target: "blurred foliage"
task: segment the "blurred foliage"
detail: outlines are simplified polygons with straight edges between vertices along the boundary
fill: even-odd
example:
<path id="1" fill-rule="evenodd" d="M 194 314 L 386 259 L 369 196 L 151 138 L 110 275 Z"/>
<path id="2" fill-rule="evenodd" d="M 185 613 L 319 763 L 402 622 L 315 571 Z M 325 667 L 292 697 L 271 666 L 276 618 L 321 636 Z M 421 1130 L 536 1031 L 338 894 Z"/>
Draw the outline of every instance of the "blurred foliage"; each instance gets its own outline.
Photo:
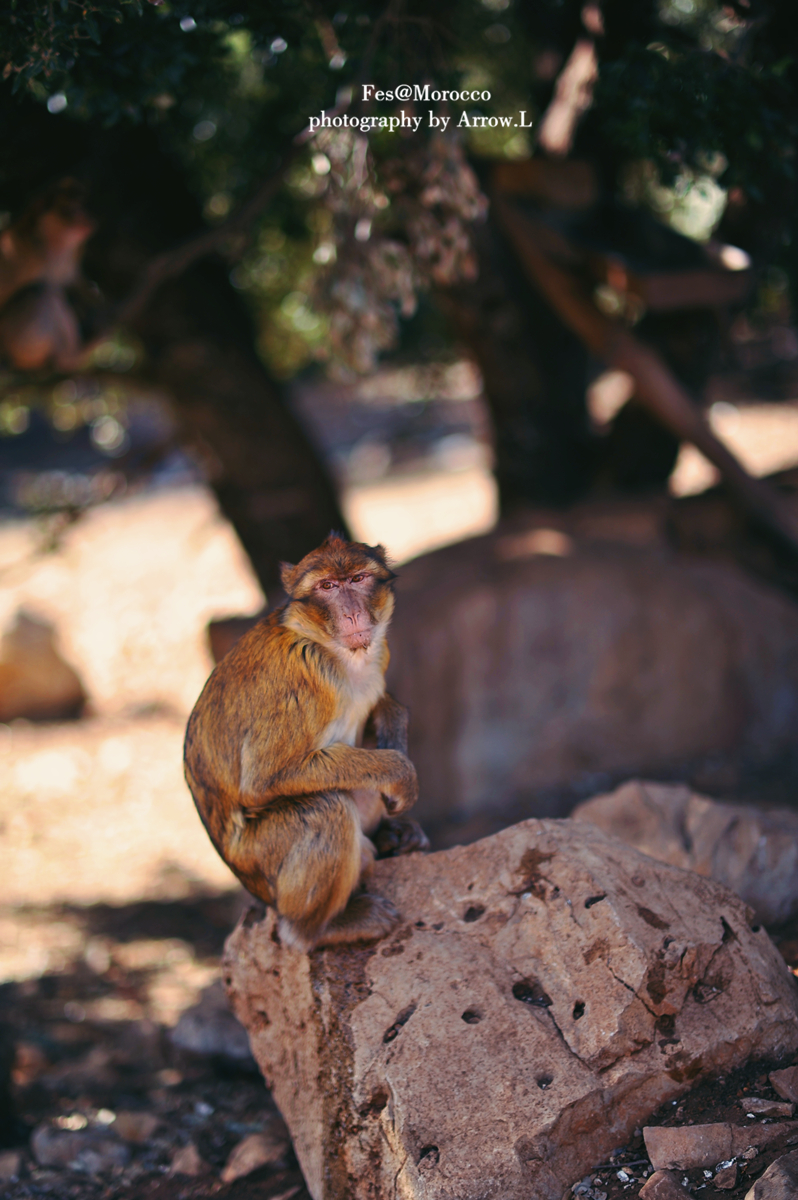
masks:
<path id="1" fill-rule="evenodd" d="M 726 164 L 719 180 L 725 187 L 742 185 L 754 200 L 761 201 L 795 178 L 795 122 L 794 99 L 788 74 L 789 58 L 772 65 L 758 62 L 756 72 L 726 57 L 697 48 L 673 49 L 664 42 L 647 47 L 633 47 L 623 59 L 603 65 L 597 90 L 595 120 L 601 120 L 603 137 L 629 159 L 652 161 L 663 184 L 673 184 L 685 168 L 706 169 L 707 163 L 721 156 Z"/>
<path id="2" fill-rule="evenodd" d="M 258 317 L 261 349 L 279 375 L 290 375 L 313 357 L 329 355 L 361 371 L 397 339 L 401 319 L 413 314 L 420 290 L 473 276 L 468 225 L 485 210 L 464 155 L 523 157 L 533 149 L 527 130 L 470 129 L 460 137 L 435 137 L 426 125 L 426 110 L 457 115 L 461 108 L 487 115 L 541 114 L 576 38 L 584 35 L 581 0 L 313 0 L 120 0 L 110 2 L 7 0 L 0 10 L 0 42 L 6 90 L 0 98 L 0 120 L 13 120 L 14 97 L 32 96 L 58 120 L 112 127 L 145 123 L 180 166 L 209 224 L 220 223 L 293 152 L 293 163 L 272 205 L 258 221 L 231 277 Z M 593 105 L 580 130 L 574 153 L 596 158 L 606 184 L 692 234 L 707 235 L 721 218 L 729 188 L 769 216 L 769 231 L 751 251 L 763 251 L 794 285 L 798 260 L 795 247 L 796 38 L 793 0 L 604 0 L 605 35 L 597 40 L 600 72 Z M 491 92 L 489 102 L 405 105 L 425 118 L 418 133 L 326 131 L 296 152 L 293 140 L 311 116 L 334 107 L 353 115 L 393 115 L 398 104 L 361 101 L 361 85 L 370 81 L 387 90 L 401 83 Z M 694 186 L 709 196 L 701 225 L 684 218 Z M 0 208 L 14 206 L 1 198 L 15 171 L 9 158 L 0 168 Z"/>

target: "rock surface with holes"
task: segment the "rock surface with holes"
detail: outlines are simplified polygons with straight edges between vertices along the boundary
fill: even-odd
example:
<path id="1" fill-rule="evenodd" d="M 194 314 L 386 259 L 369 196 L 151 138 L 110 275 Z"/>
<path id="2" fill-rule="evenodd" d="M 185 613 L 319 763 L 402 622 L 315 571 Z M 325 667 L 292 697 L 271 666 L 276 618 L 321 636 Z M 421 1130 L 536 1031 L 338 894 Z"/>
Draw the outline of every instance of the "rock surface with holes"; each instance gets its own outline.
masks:
<path id="1" fill-rule="evenodd" d="M 393 1197 L 445 1200 L 559 1200 L 567 1185 L 625 1141 L 663 1101 L 683 1093 L 693 1081 L 756 1056 L 776 1058 L 798 1046 L 795 981 L 764 931 L 750 929 L 751 913 L 733 893 L 712 881 L 649 859 L 586 823 L 532 819 L 470 846 L 376 863 L 371 887 L 395 902 L 404 919 L 393 935 L 373 945 L 301 954 L 280 944 L 272 914 L 253 908 L 228 941 L 224 974 L 234 1010 L 250 1035 L 252 1048 L 286 1120 L 314 1200 L 378 1200 Z"/>

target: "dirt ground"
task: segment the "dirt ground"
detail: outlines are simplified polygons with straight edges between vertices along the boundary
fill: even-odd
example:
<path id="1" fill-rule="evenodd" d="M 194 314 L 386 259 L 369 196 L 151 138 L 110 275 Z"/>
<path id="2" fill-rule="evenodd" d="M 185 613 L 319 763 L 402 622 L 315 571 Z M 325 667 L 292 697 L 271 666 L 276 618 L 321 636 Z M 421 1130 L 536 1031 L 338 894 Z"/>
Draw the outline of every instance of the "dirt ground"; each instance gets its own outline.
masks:
<path id="1" fill-rule="evenodd" d="M 192 488 L 137 497 L 97 509 L 59 535 L 34 521 L 0 525 L 0 631 L 22 610 L 53 625 L 63 657 L 77 670 L 90 700 L 81 721 L 44 725 L 18 721 L 0 728 L 0 1031 L 0 1128 L 7 1150 L 0 1149 L 0 1195 L 16 1200 L 42 1196 L 80 1200 L 197 1200 L 210 1196 L 276 1200 L 308 1197 L 290 1148 L 247 1177 L 224 1184 L 219 1175 L 232 1150 L 248 1134 L 272 1128 L 279 1119 L 263 1082 L 247 1063 L 190 1055 L 173 1044 L 169 1031 L 218 976 L 221 945 L 247 900 L 208 843 L 181 778 L 181 745 L 186 716 L 211 666 L 205 635 L 208 618 L 258 610 L 264 599 L 236 542 L 204 489 Z M 496 496 L 486 469 L 472 466 L 448 476 L 383 481 L 350 492 L 345 501 L 354 529 L 369 540 L 385 540 L 398 559 L 491 526 Z M 126 1141 L 119 1162 L 96 1169 L 38 1165 L 27 1144 L 31 1131 L 45 1123 L 57 1130 L 111 1132 L 132 1114 L 149 1115 L 147 1137 Z M 733 1111 L 738 1124 L 747 1120 L 735 1102 L 743 1095 L 772 1096 L 765 1075 L 771 1064 L 756 1064 L 722 1082 L 698 1090 L 658 1121 L 699 1122 Z M 640 1137 L 606 1164 L 598 1164 L 582 1193 L 636 1196 L 648 1165 Z M 704 1177 L 689 1177 L 696 1194 L 740 1198 L 773 1155 L 764 1152 L 749 1162 L 736 1190 L 717 1191 Z M 193 1144 L 202 1160 L 199 1175 L 176 1174 L 171 1166 L 178 1150 Z M 798 926 L 777 932 L 788 961 L 798 970 Z M 13 1110 L 3 1122 L 2 1061 L 11 1071 Z"/>

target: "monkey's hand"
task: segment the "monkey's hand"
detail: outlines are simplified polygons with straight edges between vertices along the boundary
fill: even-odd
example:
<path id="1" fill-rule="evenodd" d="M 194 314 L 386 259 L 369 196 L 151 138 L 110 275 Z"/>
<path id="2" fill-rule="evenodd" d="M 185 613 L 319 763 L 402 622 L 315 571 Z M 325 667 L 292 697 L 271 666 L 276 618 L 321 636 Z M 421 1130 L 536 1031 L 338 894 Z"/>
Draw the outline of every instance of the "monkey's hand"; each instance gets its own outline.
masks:
<path id="1" fill-rule="evenodd" d="M 391 757 L 391 763 L 395 768 L 390 779 L 380 787 L 385 806 L 389 815 L 396 815 L 405 811 L 414 805 L 418 798 L 418 782 L 415 767 L 407 756 L 400 751 L 394 750 L 375 751 L 375 753 Z"/>
<path id="2" fill-rule="evenodd" d="M 271 799 L 304 796 L 326 791 L 340 791 L 351 792 L 362 789 L 380 793 L 389 814 L 399 813 L 412 806 L 417 799 L 418 787 L 415 769 L 409 758 L 401 751 L 392 749 L 372 750 L 354 747 L 341 743 L 334 743 L 308 755 L 303 759 L 273 775 L 261 786 L 251 788 L 255 798 L 247 807 L 262 809 Z"/>

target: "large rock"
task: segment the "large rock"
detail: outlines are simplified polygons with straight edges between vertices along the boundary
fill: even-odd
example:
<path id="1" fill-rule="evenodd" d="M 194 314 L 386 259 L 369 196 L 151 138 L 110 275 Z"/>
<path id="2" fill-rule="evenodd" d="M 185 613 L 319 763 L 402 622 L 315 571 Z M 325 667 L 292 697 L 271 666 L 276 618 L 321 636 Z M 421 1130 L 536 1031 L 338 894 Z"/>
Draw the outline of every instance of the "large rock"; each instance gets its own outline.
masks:
<path id="1" fill-rule="evenodd" d="M 24 611 L 16 613 L 14 624 L 0 638 L 0 722 L 6 723 L 18 718 L 33 720 L 57 720 L 79 716 L 87 699 L 80 680 L 71 666 L 58 654 L 56 632 L 50 624 Z"/>
<path id="2" fill-rule="evenodd" d="M 737 1126 L 727 1123 L 716 1123 L 677 1127 L 650 1127 L 643 1130 L 646 1149 L 653 1167 L 658 1170 L 707 1168 L 742 1155 L 750 1148 L 759 1149 L 778 1140 L 794 1143 L 798 1138 L 798 1123 L 791 1122 Z"/>
<path id="3" fill-rule="evenodd" d="M 759 920 L 768 925 L 786 921 L 798 911 L 798 814 L 784 810 L 764 811 L 748 806 L 720 803 L 696 794 L 684 785 L 666 785 L 636 780 L 628 782 L 611 793 L 592 798 L 574 809 L 573 818 L 589 822 L 656 859 L 711 877 L 731 888 L 754 909 Z"/>
<path id="4" fill-rule="evenodd" d="M 468 847 L 377 863 L 372 887 L 396 902 L 404 920 L 394 935 L 375 945 L 303 955 L 280 944 L 273 917 L 253 909 L 228 940 L 224 975 L 234 1010 L 249 1032 L 252 1048 L 287 1122 L 314 1200 L 414 1200 L 559 1200 L 565 1187 L 623 1143 L 654 1109 L 711 1072 L 727 1070 L 754 1055 L 776 1058 L 798 1046 L 795 982 L 764 931 L 752 932 L 744 903 L 720 884 L 651 860 L 583 822 L 530 820 Z"/>
<path id="5" fill-rule="evenodd" d="M 680 557 L 655 544 L 645 545 L 647 530 L 623 526 L 606 518 L 605 525 L 568 526 L 569 532 L 536 526 L 501 531 L 423 556 L 401 567 L 391 645 L 390 687 L 411 710 L 410 749 L 422 785 L 418 816 L 422 822 L 517 806 L 525 812 L 547 800 L 547 815 L 565 816 L 567 793 L 593 794 L 619 777 L 697 771 L 711 761 L 732 768 L 752 766 L 793 750 L 798 735 L 798 608 L 793 601 L 728 565 Z"/>
<path id="6" fill-rule="evenodd" d="M 798 1194 L 798 1151 L 794 1151 L 774 1161 L 746 1194 L 745 1200 L 793 1200 Z"/>

